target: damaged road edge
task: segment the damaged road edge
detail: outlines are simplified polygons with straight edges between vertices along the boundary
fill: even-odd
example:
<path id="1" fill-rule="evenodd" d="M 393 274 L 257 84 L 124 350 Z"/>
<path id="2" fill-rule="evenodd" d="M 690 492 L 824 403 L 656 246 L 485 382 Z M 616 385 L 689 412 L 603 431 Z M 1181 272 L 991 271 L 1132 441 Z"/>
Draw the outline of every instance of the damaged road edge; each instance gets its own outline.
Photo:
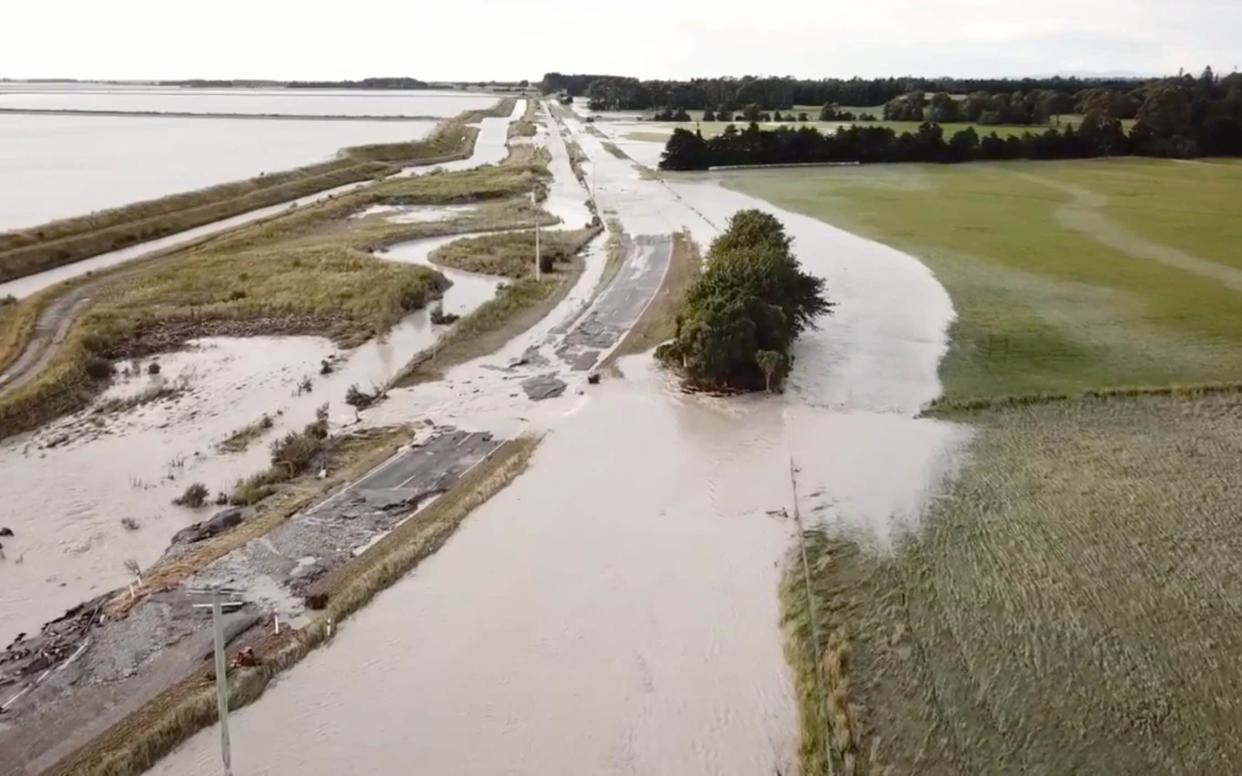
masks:
<path id="1" fill-rule="evenodd" d="M 390 530 L 343 564 L 299 587 L 299 593 L 313 605 L 302 627 L 273 628 L 273 612 L 252 609 L 228 648 L 234 667 L 229 676 L 230 708 L 237 708 L 258 698 L 275 675 L 290 667 L 330 637 L 337 624 L 442 546 L 467 515 L 523 472 L 539 440 L 534 436 L 480 446 L 480 458 L 435 497 L 419 497 L 410 505 L 418 511 L 399 517 Z M 176 647 L 190 652 L 196 661 L 193 669 L 170 679 L 168 685 L 140 706 L 55 763 L 43 763 L 51 774 L 139 774 L 182 741 L 215 721 L 214 676 L 191 638 Z M 383 479 L 391 459 L 367 475 Z M 338 494 L 308 511 L 312 513 L 342 496 Z M 404 483 L 390 483 L 393 489 Z M 246 660 L 235 659 L 240 652 Z"/>

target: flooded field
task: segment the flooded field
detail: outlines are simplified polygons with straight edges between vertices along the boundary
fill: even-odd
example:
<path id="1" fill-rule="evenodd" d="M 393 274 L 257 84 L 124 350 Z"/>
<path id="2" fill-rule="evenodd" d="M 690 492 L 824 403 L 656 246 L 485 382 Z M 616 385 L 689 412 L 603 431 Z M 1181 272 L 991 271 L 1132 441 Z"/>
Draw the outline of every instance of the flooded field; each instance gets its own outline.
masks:
<path id="1" fill-rule="evenodd" d="M 127 85 L 2 83 L 0 87 L 0 107 L 8 109 L 273 115 L 450 117 L 467 110 L 487 108 L 497 100 L 495 96 L 467 92 L 424 90 L 419 91 L 256 88 L 187 88 Z"/>
<path id="2" fill-rule="evenodd" d="M 343 147 L 362 144 L 406 141 L 425 137 L 434 129 L 435 121 L 348 122 L 301 120 L 252 120 L 54 115 L 0 114 L 0 231 L 34 225 L 49 221 L 286 169 L 332 158 Z"/>
<path id="3" fill-rule="evenodd" d="M 416 764 L 419 771 L 465 773 L 791 773 L 796 759 L 796 716 L 778 628 L 777 585 L 793 535 L 790 460 L 796 461 L 802 515 L 844 527 L 882 549 L 898 531 L 913 529 L 931 492 L 951 467 L 966 432 L 949 424 L 913 417 L 939 391 L 936 370 L 953 312 L 946 295 L 923 265 L 903 254 L 704 181 L 665 186 L 604 151 L 595 139 L 578 134 L 597 177 L 600 206 L 636 234 L 660 235 L 686 226 L 702 242 L 738 207 L 763 207 L 786 222 L 804 266 L 827 279 L 838 313 L 802 338 L 787 393 L 719 399 L 681 394 L 647 354 L 622 360 L 623 377 L 546 404 L 533 416 L 487 379 L 485 365 L 463 364 L 439 384 L 392 395 L 383 412 L 424 404 L 431 390 L 464 427 L 493 426 L 508 413 L 547 433 L 526 474 L 475 512 L 443 549 L 342 627 L 333 646 L 308 658 L 256 704 L 237 712 L 232 730 L 235 761 L 254 773 L 390 772 Z M 210 774 L 217 768 L 217 729 L 194 736 L 153 771 L 160 774 Z"/>

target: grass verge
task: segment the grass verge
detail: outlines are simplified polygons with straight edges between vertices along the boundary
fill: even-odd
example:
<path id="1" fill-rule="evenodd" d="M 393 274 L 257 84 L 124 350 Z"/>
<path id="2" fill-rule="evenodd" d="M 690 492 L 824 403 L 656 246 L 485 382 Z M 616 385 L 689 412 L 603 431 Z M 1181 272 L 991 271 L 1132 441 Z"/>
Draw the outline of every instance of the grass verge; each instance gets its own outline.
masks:
<path id="1" fill-rule="evenodd" d="M 524 437 L 505 444 L 461 479 L 457 485 L 342 569 L 326 578 L 327 606 L 311 623 L 299 630 L 285 630 L 281 636 L 264 636 L 254 648 L 262 664 L 253 668 L 234 669 L 229 681 L 230 708 L 238 708 L 256 700 L 276 675 L 289 668 L 328 640 L 335 626 L 442 546 L 467 515 L 523 472 L 538 442 Z M 207 666 L 164 692 L 87 745 L 49 770 L 49 774 L 85 776 L 138 776 L 185 739 L 216 720 L 215 686 Z"/>

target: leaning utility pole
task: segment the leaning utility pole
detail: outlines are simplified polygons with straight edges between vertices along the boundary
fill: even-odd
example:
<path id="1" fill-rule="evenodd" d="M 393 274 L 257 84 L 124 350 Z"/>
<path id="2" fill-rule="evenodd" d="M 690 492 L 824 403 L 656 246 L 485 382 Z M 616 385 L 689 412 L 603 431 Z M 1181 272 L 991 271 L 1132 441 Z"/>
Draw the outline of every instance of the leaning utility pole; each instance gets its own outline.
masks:
<path id="1" fill-rule="evenodd" d="M 227 669 L 223 628 L 223 607 L 227 605 L 233 608 L 240 607 L 243 602 L 239 600 L 226 602 L 221 598 L 225 592 L 235 592 L 217 587 L 213 587 L 208 591 L 190 591 L 194 592 L 209 592 L 211 596 L 211 604 L 194 604 L 195 608 L 205 608 L 209 606 L 212 611 L 214 651 L 214 666 L 216 681 L 218 718 L 221 731 L 221 755 L 223 767 L 223 776 L 232 776 L 231 765 L 231 751 L 228 727 L 228 692 Z"/>
<path id="2" fill-rule="evenodd" d="M 538 219 L 538 215 L 536 212 L 534 229 L 535 237 L 535 277 L 537 281 L 541 279 L 541 263 L 540 228 Z M 532 205 L 537 207 L 536 192 L 532 190 L 531 195 Z"/>

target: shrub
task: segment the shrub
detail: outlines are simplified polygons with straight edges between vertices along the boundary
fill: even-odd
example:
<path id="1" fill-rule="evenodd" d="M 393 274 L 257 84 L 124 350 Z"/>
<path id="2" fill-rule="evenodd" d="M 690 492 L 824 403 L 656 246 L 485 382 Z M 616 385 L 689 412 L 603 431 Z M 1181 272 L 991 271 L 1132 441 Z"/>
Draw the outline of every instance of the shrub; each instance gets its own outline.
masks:
<path id="1" fill-rule="evenodd" d="M 203 483 L 194 483 L 186 488 L 182 495 L 173 500 L 174 505 L 192 508 L 200 508 L 205 504 L 209 494 L 208 488 Z"/>
<path id="2" fill-rule="evenodd" d="M 281 471 L 286 477 L 292 477 L 304 471 L 314 458 L 322 450 L 322 439 L 305 431 L 300 433 L 292 431 L 271 444 L 271 460 L 274 468 Z"/>
<path id="3" fill-rule="evenodd" d="M 86 374 L 91 378 L 97 380 L 105 380 L 110 378 L 114 372 L 113 364 L 108 360 L 94 356 L 87 358 L 84 367 Z"/>
<path id="4" fill-rule="evenodd" d="M 377 394 L 370 394 L 360 390 L 356 384 L 351 384 L 346 392 L 345 403 L 354 408 L 356 412 L 369 407 L 378 398 Z"/>

